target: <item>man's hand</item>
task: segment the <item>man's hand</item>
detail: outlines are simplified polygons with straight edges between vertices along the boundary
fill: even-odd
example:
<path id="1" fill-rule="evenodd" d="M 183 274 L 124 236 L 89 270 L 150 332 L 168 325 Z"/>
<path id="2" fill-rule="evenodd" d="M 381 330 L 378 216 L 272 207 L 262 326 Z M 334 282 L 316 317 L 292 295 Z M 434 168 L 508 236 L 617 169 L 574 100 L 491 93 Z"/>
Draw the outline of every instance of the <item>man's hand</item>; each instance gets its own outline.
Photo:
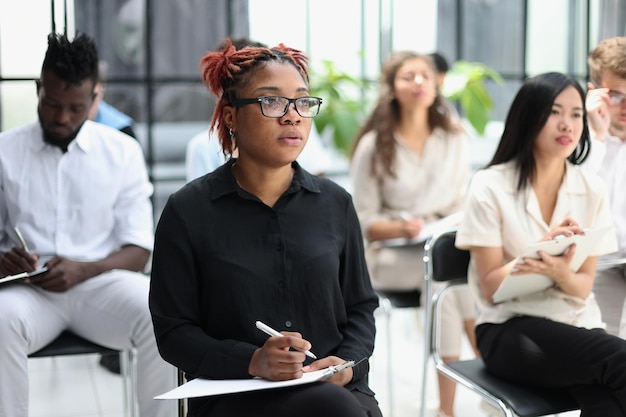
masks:
<path id="1" fill-rule="evenodd" d="M 611 118 L 609 110 L 610 100 L 607 88 L 596 88 L 592 83 L 588 83 L 588 91 L 586 97 L 586 105 L 587 117 L 589 128 L 592 138 L 603 142 L 605 137 L 608 134 L 611 120 Z"/>
<path id="2" fill-rule="evenodd" d="M 25 251 L 23 248 L 17 247 L 11 248 L 11 250 L 0 255 L 0 275 L 1 277 L 18 274 L 24 272 L 33 272 L 38 266 L 38 256 Z"/>
<path id="3" fill-rule="evenodd" d="M 56 292 L 64 292 L 81 282 L 89 278 L 86 266 L 84 262 L 75 261 L 62 257 L 54 257 L 45 264 L 48 268 L 48 272 L 27 279 L 26 282 L 37 285 L 46 290 Z"/>

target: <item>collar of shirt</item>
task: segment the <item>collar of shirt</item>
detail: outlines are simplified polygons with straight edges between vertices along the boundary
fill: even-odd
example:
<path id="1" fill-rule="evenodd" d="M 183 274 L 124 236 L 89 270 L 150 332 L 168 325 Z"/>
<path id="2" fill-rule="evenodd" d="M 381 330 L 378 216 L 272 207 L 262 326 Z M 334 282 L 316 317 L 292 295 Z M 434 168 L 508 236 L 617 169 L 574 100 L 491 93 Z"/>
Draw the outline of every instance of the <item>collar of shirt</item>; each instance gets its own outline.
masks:
<path id="1" fill-rule="evenodd" d="M 565 177 L 564 178 L 561 187 L 567 194 L 577 195 L 584 194 L 585 190 L 585 185 L 583 181 L 583 177 L 576 172 L 580 168 L 572 164 L 568 161 L 566 161 Z M 506 168 L 514 165 L 515 161 L 508 161 L 510 162 L 503 163 L 501 169 L 504 180 L 504 188 L 507 193 L 512 194 L 517 194 L 518 174 L 518 169 L 512 169 Z"/>
<path id="2" fill-rule="evenodd" d="M 90 136 L 89 132 L 94 122 L 87 120 L 81 127 L 77 135 L 74 140 L 70 143 L 68 147 L 68 151 L 74 148 L 80 149 L 87 153 L 91 147 L 90 144 Z M 43 131 L 40 124 L 37 122 L 37 127 L 40 132 L 40 135 L 36 136 L 40 139 L 33 142 L 33 148 L 37 151 L 41 151 L 47 147 L 56 147 L 47 143 L 43 139 Z"/>
<path id="3" fill-rule="evenodd" d="M 232 173 L 232 167 L 237 160 L 236 158 L 232 158 L 221 166 L 217 168 L 214 172 L 207 176 L 206 179 L 210 185 L 210 193 L 212 201 L 224 195 L 237 192 L 238 188 L 235 177 Z M 293 192 L 302 188 L 314 193 L 320 193 L 319 185 L 315 181 L 314 176 L 301 168 L 298 162 L 294 161 L 291 166 L 294 170 L 294 174 L 291 185 L 288 192 Z"/>

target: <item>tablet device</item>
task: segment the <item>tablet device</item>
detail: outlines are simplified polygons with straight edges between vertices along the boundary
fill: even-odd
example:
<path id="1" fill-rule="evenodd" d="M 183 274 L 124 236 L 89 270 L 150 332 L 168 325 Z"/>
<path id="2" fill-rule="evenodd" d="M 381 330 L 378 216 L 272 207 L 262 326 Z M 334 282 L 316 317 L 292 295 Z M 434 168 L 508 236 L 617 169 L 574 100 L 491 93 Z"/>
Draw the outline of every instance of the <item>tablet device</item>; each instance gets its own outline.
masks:
<path id="1" fill-rule="evenodd" d="M 538 251 L 543 251 L 550 255 L 555 256 L 563 254 L 571 244 L 576 243 L 576 251 L 570 265 L 572 271 L 577 271 L 603 237 L 608 231 L 612 230 L 612 226 L 608 226 L 590 230 L 586 230 L 584 235 L 575 235 L 567 237 L 557 237 L 551 240 L 534 243 L 527 248 L 520 257 L 520 259 L 525 257 L 539 259 Z M 494 303 L 502 302 L 517 297 L 541 291 L 554 285 L 554 281 L 549 277 L 539 274 L 510 275 L 509 273 L 505 278 L 492 297 Z"/>

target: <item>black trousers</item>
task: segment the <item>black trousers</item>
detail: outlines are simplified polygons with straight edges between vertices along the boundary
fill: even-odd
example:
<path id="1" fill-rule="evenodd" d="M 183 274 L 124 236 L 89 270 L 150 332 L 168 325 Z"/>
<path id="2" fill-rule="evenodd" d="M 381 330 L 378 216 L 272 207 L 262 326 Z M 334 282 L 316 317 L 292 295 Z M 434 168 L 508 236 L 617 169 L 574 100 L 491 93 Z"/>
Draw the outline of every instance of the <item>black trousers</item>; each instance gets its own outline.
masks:
<path id="1" fill-rule="evenodd" d="M 325 382 L 315 382 L 315 383 L 286 388 L 266 390 L 225 395 L 208 399 L 189 399 L 189 417 L 195 417 L 330 417 L 383 417 L 375 397 L 356 391 L 352 391 L 337 385 Z"/>
<path id="2" fill-rule="evenodd" d="M 602 329 L 588 330 L 540 318 L 528 317 L 516 317 L 502 324 L 481 324 L 476 329 L 477 344 L 487 368 L 492 373 L 505 379 L 541 387 L 568 387 L 581 408 L 581 417 L 626 417 L 626 340 L 608 334 Z"/>

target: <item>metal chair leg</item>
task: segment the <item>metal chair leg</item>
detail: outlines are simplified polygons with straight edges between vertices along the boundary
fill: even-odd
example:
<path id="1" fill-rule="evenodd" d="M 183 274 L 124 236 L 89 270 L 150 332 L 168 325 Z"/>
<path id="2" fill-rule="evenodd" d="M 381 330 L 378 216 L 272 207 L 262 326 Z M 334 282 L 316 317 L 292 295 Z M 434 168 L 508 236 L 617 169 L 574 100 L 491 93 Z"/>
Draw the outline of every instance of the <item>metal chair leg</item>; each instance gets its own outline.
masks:
<path id="1" fill-rule="evenodd" d="M 382 298 L 380 303 L 385 315 L 386 323 L 387 352 L 387 358 L 386 362 L 387 370 L 387 388 L 389 407 L 389 417 L 393 417 L 393 390 L 392 381 L 393 377 L 392 358 L 392 347 L 391 338 L 392 334 L 391 327 L 391 316 L 393 307 L 389 299 L 385 298 Z"/>
<path id="2" fill-rule="evenodd" d="M 120 368 L 122 376 L 124 396 L 124 415 L 128 417 L 139 417 L 139 409 L 137 399 L 137 353 L 135 348 L 131 348 L 120 352 Z"/>
<path id="3" fill-rule="evenodd" d="M 178 400 L 178 406 L 177 404 L 178 412 L 178 417 L 186 417 L 187 415 L 187 404 L 186 399 L 182 398 Z M 184 373 L 182 370 L 178 369 L 177 376 L 177 385 L 179 386 L 183 385 L 186 381 L 185 380 Z"/>

